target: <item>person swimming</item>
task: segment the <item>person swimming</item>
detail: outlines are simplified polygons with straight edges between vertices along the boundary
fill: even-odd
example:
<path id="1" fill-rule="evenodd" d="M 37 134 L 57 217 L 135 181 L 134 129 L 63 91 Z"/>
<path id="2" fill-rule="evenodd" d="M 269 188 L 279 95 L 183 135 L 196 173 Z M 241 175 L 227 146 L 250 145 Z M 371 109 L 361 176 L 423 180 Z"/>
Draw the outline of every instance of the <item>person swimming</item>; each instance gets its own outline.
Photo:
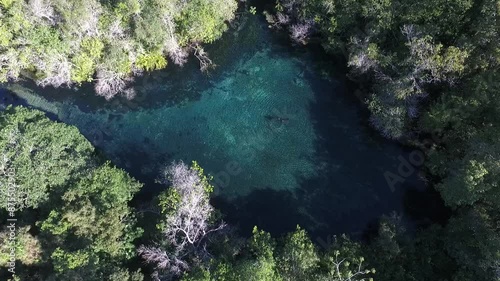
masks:
<path id="1" fill-rule="evenodd" d="M 269 121 L 276 121 L 287 124 L 289 120 L 289 118 L 285 117 L 282 117 L 274 115 L 265 115 L 265 118 Z"/>

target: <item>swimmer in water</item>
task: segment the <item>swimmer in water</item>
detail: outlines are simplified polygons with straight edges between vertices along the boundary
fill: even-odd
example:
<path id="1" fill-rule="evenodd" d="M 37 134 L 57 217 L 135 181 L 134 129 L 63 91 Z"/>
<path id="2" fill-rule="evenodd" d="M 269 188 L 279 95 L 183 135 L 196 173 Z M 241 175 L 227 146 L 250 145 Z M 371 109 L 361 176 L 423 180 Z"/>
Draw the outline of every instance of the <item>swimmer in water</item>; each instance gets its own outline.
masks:
<path id="1" fill-rule="evenodd" d="M 270 121 L 277 121 L 283 123 L 287 123 L 289 120 L 289 118 L 285 117 L 276 116 L 272 115 L 266 115 L 265 118 Z"/>

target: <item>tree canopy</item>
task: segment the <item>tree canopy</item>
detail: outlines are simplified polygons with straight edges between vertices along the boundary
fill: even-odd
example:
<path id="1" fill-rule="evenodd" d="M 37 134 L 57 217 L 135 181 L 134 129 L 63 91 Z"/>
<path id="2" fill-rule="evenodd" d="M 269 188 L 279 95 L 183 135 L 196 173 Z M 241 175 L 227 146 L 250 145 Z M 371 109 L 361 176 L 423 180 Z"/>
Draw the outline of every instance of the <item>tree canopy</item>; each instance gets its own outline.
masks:
<path id="1" fill-rule="evenodd" d="M 133 196 L 143 186 L 125 172 L 104 161 L 97 156 L 92 145 L 81 135 L 75 127 L 49 120 L 42 112 L 21 107 L 10 107 L 0 113 L 0 146 L 2 150 L 2 188 L 15 184 L 15 205 L 14 212 L 18 214 L 15 257 L 21 269 L 15 273 L 23 280 L 105 280 L 142 280 L 142 275 L 137 272 L 130 272 L 123 264 L 135 255 L 135 247 L 133 241 L 141 235 L 142 231 L 136 225 L 135 215 L 129 203 Z M 6 200 L 13 198 L 2 196 L 1 212 L 2 222 L 7 218 L 6 210 L 12 211 Z M 0 235 L 3 247 L 7 247 L 9 230 L 3 229 Z M 10 257 L 3 255 L 7 252 L 2 251 L 0 258 L 0 265 L 5 266 Z M 7 194 L 7 190 L 2 190 L 2 194 Z"/>
<path id="2" fill-rule="evenodd" d="M 142 72 L 165 68 L 167 64 L 167 55 L 173 63 L 183 65 L 194 44 L 209 43 L 219 38 L 227 28 L 226 23 L 234 18 L 237 5 L 235 0 L 198 0 L 194 1 L 132 0 L 108 1 L 88 0 L 0 0 L 0 83 L 17 79 L 22 75 L 32 78 L 39 86 L 52 86 L 56 87 L 74 85 L 94 81 L 96 93 L 109 99 L 118 93 L 133 97 L 132 90 L 127 88 L 127 83 L 136 75 Z"/>

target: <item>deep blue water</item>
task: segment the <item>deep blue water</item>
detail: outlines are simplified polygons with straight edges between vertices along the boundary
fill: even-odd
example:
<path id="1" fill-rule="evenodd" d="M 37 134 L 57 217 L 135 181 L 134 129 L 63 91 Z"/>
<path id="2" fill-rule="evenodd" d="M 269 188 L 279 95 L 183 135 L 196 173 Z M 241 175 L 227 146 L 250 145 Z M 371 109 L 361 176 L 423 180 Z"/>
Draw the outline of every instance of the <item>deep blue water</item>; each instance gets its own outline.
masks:
<path id="1" fill-rule="evenodd" d="M 75 126 L 112 161 L 146 184 L 142 196 L 146 197 L 164 188 L 153 183 L 162 168 L 173 160 L 196 161 L 214 176 L 215 191 L 213 203 L 225 216 L 228 222 L 239 225 L 246 234 L 254 225 L 277 234 L 292 230 L 299 224 L 312 232 L 316 240 L 331 234 L 347 232 L 357 236 L 381 215 L 394 211 L 404 214 L 408 209 L 404 195 L 423 189 L 424 184 L 418 180 L 416 172 L 392 191 L 384 178 L 384 171 L 397 172 L 400 157 L 408 159 L 408 151 L 396 143 L 382 139 L 366 123 L 366 115 L 360 103 L 346 87 L 344 71 L 323 54 L 301 47 L 291 47 L 282 34 L 270 31 L 261 18 L 253 16 L 243 21 L 237 31 L 230 31 L 220 41 L 206 49 L 218 67 L 208 75 L 201 73 L 194 58 L 183 68 L 169 66 L 167 70 L 153 73 L 137 79 L 134 85 L 138 95 L 132 102 L 119 97 L 109 102 L 95 96 L 89 84 L 78 90 L 64 89 L 37 89 L 27 84 L 13 84 L 6 87 L 18 95 L 22 103 L 44 110 L 54 118 Z"/>

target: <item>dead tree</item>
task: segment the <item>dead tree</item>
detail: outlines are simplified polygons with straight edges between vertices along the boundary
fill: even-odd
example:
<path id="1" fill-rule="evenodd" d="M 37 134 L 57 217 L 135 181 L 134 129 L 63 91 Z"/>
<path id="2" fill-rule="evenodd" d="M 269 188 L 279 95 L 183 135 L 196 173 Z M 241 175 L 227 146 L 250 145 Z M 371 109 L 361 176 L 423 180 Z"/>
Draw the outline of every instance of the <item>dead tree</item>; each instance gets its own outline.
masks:
<path id="1" fill-rule="evenodd" d="M 197 169 L 188 166 L 181 161 L 174 162 L 165 169 L 162 181 L 170 185 L 171 190 L 167 191 L 167 199 L 160 199 L 160 205 L 164 201 L 168 204 L 168 210 L 162 210 L 163 222 L 161 241 L 153 246 L 141 246 L 137 252 L 149 263 L 155 264 L 156 271 L 153 277 L 157 280 L 168 280 L 189 269 L 189 261 L 194 258 L 201 259 L 207 255 L 206 248 L 206 242 L 209 235 L 225 227 L 224 223 L 215 224 L 210 221 L 214 210 L 209 201 L 210 192 L 207 180 Z M 175 202 L 172 206 L 171 202 Z"/>
<path id="2" fill-rule="evenodd" d="M 212 69 L 216 66 L 208 56 L 208 53 L 205 52 L 203 48 L 199 44 L 195 44 L 191 47 L 193 48 L 195 57 L 199 60 L 200 65 L 200 69 L 202 72 L 206 72 L 210 69 Z"/>
<path id="3" fill-rule="evenodd" d="M 305 21 L 307 22 L 303 22 L 295 24 L 290 26 L 290 36 L 293 41 L 299 44 L 305 45 L 311 34 L 312 28 L 312 23 L 309 21 Z"/>
<path id="4" fill-rule="evenodd" d="M 127 97 L 132 97 L 136 94 L 133 92 L 128 92 L 127 84 L 133 81 L 133 78 L 123 74 L 101 68 L 97 70 L 97 77 L 95 86 L 95 90 L 98 95 L 103 97 L 108 100 L 109 100 L 118 94 L 124 93 Z"/>

